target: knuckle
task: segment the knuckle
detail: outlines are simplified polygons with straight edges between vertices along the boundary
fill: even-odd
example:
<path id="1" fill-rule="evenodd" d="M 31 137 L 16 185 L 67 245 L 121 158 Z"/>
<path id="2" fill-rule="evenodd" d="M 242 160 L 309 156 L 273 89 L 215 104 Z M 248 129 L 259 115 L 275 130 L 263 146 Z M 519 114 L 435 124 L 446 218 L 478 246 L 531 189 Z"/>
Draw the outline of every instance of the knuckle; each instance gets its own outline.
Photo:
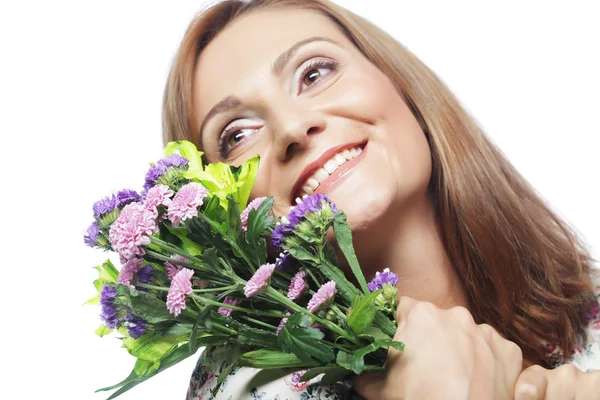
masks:
<path id="1" fill-rule="evenodd" d="M 474 319 L 473 318 L 470 312 L 464 307 L 460 306 L 452 307 L 449 311 L 454 319 L 462 324 L 467 325 L 475 325 Z"/>
<path id="2" fill-rule="evenodd" d="M 568 382 L 570 382 L 576 378 L 579 373 L 579 369 L 575 365 L 571 364 L 565 364 L 555 369 L 553 375 L 558 379 Z"/>
<path id="3" fill-rule="evenodd" d="M 436 310 L 437 308 L 433 303 L 424 301 L 418 301 L 412 308 L 412 311 L 413 309 L 415 313 L 420 313 L 418 314 L 424 313 L 433 314 Z"/>
<path id="4" fill-rule="evenodd" d="M 519 365 L 522 365 L 523 361 L 523 353 L 520 347 L 515 343 L 511 341 L 505 340 L 506 344 L 506 348 L 503 350 L 508 358 L 512 360 Z M 533 370 L 537 373 L 545 373 L 546 370 L 542 367 L 538 365 L 535 365 L 536 368 Z"/>

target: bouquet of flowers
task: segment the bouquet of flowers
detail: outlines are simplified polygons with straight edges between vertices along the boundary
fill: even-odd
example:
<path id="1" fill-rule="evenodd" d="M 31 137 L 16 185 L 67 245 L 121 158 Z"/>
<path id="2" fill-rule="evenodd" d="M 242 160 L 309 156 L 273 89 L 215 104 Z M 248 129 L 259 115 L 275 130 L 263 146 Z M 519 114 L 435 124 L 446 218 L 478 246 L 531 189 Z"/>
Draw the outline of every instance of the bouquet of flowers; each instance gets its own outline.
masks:
<path id="1" fill-rule="evenodd" d="M 297 199 L 288 216 L 277 219 L 272 215 L 273 198 L 257 198 L 247 204 L 260 160 L 256 156 L 237 168 L 223 163 L 203 165 L 200 153 L 191 142 L 180 141 L 167 144 L 164 158 L 151 165 L 146 175 L 143 191 L 124 190 L 96 202 L 93 207 L 94 220 L 83 239 L 88 246 L 118 253 L 121 265 L 119 270 L 108 260 L 96 268 L 100 274 L 94 283 L 98 293 L 87 303 L 100 304 L 102 324 L 95 332 L 102 337 L 115 329 L 122 337 L 122 344 L 136 360 L 132 373 L 120 383 L 100 390 L 117 390 L 108 398 L 113 398 L 195 353 L 200 347 L 234 343 L 244 346 L 245 352 L 229 367 L 282 368 L 305 371 L 302 381 L 323 374 L 322 382 L 335 382 L 349 374 L 383 370 L 389 346 L 402 350 L 404 344 L 391 340 L 396 330 L 397 276 L 385 269 L 368 284 L 362 273 L 352 245 L 352 235 L 344 214 L 323 193 Z M 358 288 L 339 269 L 335 246 L 326 239 L 333 229 L 335 244 L 344 256 Z M 229 371 L 222 371 L 216 389 Z"/>

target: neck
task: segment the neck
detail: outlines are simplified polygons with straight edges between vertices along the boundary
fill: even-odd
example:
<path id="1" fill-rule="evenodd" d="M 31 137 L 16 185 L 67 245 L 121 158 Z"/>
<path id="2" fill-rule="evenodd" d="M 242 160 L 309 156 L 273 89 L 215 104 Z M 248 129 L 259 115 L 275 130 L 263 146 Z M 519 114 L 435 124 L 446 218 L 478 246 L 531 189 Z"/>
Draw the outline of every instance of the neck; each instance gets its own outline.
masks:
<path id="1" fill-rule="evenodd" d="M 418 300 L 431 302 L 444 309 L 456 306 L 463 306 L 468 308 L 468 303 L 464 289 L 457 272 L 452 266 L 444 246 L 438 221 L 436 220 L 432 202 L 422 200 L 412 206 L 409 212 L 405 212 L 393 218 L 386 218 L 393 224 L 388 224 L 385 234 L 388 239 L 381 248 L 369 249 L 368 254 L 375 254 L 375 257 L 361 257 L 361 261 L 367 281 L 371 279 L 377 271 L 387 267 L 399 277 L 397 287 L 401 296 L 407 296 Z"/>

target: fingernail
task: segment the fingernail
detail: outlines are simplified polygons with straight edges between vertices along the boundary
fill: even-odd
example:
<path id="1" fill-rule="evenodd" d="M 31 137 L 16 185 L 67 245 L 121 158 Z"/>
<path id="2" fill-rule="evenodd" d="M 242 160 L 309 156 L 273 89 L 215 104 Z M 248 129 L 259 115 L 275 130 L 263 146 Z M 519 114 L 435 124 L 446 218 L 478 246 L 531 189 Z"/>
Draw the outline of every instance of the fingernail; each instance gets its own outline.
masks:
<path id="1" fill-rule="evenodd" d="M 516 389 L 516 393 L 515 400 L 525 400 L 536 399 L 537 392 L 537 388 L 535 385 L 529 384 L 521 384 L 517 390 Z"/>

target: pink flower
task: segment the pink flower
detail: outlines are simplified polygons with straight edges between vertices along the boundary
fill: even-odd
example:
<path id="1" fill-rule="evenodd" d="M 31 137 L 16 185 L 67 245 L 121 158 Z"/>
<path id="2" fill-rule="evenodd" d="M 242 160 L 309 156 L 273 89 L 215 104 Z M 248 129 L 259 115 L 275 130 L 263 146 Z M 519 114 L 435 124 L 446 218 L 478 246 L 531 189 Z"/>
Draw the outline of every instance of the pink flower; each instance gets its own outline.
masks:
<path id="1" fill-rule="evenodd" d="M 248 216 L 249 216 L 251 210 L 256 210 L 262 203 L 266 198 L 267 197 L 258 197 L 250 202 L 242 212 L 240 215 L 241 222 L 243 231 L 247 231 Z"/>
<path id="2" fill-rule="evenodd" d="M 149 244 L 151 235 L 158 230 L 154 213 L 148 210 L 140 203 L 135 202 L 126 205 L 122 210 L 115 222 L 111 225 L 109 233 L 109 239 L 112 246 L 115 251 L 126 260 L 130 260 L 136 256 L 142 256 L 146 253 L 141 246 Z"/>
<path id="3" fill-rule="evenodd" d="M 226 296 L 222 303 L 237 306 L 241 301 L 238 299 L 234 298 L 230 296 Z M 220 306 L 217 312 L 227 317 L 231 317 L 231 314 L 233 310 L 224 306 Z"/>
<path id="4" fill-rule="evenodd" d="M 244 289 L 244 293 L 247 298 L 254 296 L 262 290 L 269 285 L 271 276 L 275 268 L 275 264 L 264 264 L 258 269 L 246 284 Z"/>
<path id="5" fill-rule="evenodd" d="M 329 281 L 320 287 L 310 300 L 307 306 L 308 312 L 314 313 L 331 300 L 337 291 L 335 281 Z"/>
<path id="6" fill-rule="evenodd" d="M 170 280 L 171 279 L 172 280 L 175 275 L 183 268 L 183 266 L 177 263 L 169 262 L 170 261 L 165 261 L 164 266 L 165 266 L 165 270 Z M 174 260 L 183 262 L 187 263 L 191 262 L 188 259 L 178 254 L 174 254 L 169 257 Z"/>
<path id="7" fill-rule="evenodd" d="M 157 212 L 157 207 L 161 205 L 167 207 L 172 203 L 171 197 L 173 196 L 173 192 L 167 185 L 157 184 L 148 190 L 144 203 L 144 205 L 149 211 Z"/>
<path id="8" fill-rule="evenodd" d="M 167 215 L 173 226 L 179 226 L 180 221 L 184 221 L 197 215 L 197 208 L 203 204 L 203 200 L 209 193 L 205 187 L 199 183 L 192 182 L 183 186 L 175 195 L 168 207 Z"/>
<path id="9" fill-rule="evenodd" d="M 306 280 L 305 282 L 304 278 L 307 273 L 305 270 L 301 270 L 295 274 L 295 275 L 291 280 L 287 295 L 288 299 L 294 301 L 301 297 L 304 292 L 307 288 Z"/>
<path id="10" fill-rule="evenodd" d="M 187 268 L 183 268 L 173 277 L 167 296 L 167 300 L 166 304 L 169 311 L 171 313 L 176 317 L 180 314 L 182 310 L 186 308 L 186 297 L 192 293 L 192 286 L 191 279 L 194 273 L 193 270 Z"/>
<path id="11" fill-rule="evenodd" d="M 288 319 L 289 318 L 282 318 L 278 326 L 276 331 L 276 335 L 278 335 L 281 330 L 286 323 L 287 323 Z M 286 311 L 285 313 L 286 315 L 290 315 L 292 314 L 288 311 Z"/>
<path id="12" fill-rule="evenodd" d="M 143 263 L 143 259 L 136 257 L 125 262 L 118 276 L 117 283 L 121 284 L 130 285 L 133 279 L 134 275 L 138 272 L 141 267 Z"/>

